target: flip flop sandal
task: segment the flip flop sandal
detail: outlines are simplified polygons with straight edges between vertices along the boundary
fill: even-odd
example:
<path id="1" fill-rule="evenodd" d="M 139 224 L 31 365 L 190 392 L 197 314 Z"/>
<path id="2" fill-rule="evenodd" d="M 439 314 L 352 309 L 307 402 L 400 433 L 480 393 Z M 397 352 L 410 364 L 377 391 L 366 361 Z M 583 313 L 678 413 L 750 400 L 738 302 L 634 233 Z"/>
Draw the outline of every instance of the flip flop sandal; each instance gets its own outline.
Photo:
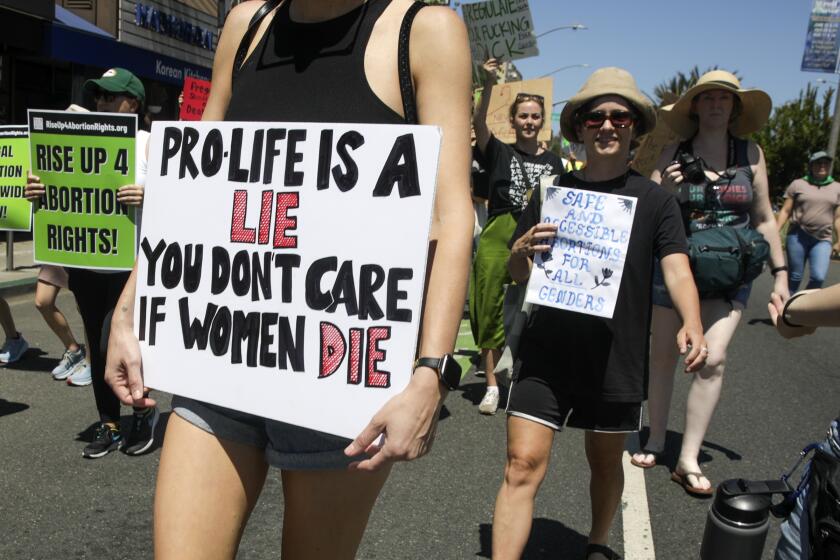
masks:
<path id="1" fill-rule="evenodd" d="M 653 455 L 654 459 L 652 463 L 645 463 L 638 461 L 633 457 L 631 455 L 630 463 L 635 466 L 639 468 L 645 469 L 649 469 L 657 466 L 659 460 L 663 455 L 665 451 L 655 451 L 647 449 L 643 449 L 638 452 L 633 454 Z"/>
<path id="2" fill-rule="evenodd" d="M 678 473 L 676 470 L 671 473 L 671 480 L 681 485 L 685 492 L 690 495 L 696 497 L 708 497 L 713 495 L 715 490 L 714 485 L 707 489 L 702 489 L 691 485 L 689 481 L 688 477 L 693 475 L 698 478 L 706 476 L 699 472 Z"/>
<path id="3" fill-rule="evenodd" d="M 615 552 L 606 546 L 597 544 L 590 544 L 592 543 L 586 545 L 584 560 L 621 560 L 621 557 Z"/>

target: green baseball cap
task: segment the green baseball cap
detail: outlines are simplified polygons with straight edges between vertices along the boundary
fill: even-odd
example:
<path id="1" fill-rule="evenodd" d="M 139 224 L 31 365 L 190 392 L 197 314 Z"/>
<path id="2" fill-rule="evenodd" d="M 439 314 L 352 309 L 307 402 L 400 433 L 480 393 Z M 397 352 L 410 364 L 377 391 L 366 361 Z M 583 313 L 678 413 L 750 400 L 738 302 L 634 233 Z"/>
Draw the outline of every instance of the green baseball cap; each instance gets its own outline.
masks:
<path id="1" fill-rule="evenodd" d="M 104 73 L 101 78 L 87 80 L 84 85 L 84 90 L 93 92 L 97 89 L 112 93 L 123 93 L 137 99 L 142 106 L 145 99 L 145 89 L 142 83 L 134 74 L 127 70 L 122 68 L 111 68 Z"/>
<path id="2" fill-rule="evenodd" d="M 825 151 L 817 151 L 810 156 L 809 160 L 809 164 L 821 160 L 832 160 L 831 156 Z"/>

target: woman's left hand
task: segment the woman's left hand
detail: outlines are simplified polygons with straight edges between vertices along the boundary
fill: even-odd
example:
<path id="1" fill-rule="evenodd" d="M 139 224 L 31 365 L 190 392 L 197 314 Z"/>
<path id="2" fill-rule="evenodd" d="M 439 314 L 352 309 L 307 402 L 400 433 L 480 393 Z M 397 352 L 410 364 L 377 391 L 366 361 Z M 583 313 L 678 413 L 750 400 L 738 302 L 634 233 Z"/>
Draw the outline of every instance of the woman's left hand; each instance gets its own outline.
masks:
<path id="1" fill-rule="evenodd" d="M 431 448 L 444 393 L 437 375 L 433 370 L 421 371 L 426 368 L 417 368 L 408 387 L 388 401 L 373 417 L 369 423 L 356 438 L 345 450 L 345 455 L 352 457 L 366 452 L 368 458 L 350 464 L 349 469 L 368 471 L 375 471 L 394 461 L 409 461 L 425 455 Z M 384 435 L 383 443 L 380 447 L 373 443 L 380 435 Z"/>
<path id="2" fill-rule="evenodd" d="M 771 297 L 771 299 L 773 294 L 777 295 L 781 299 L 782 305 L 790 296 L 788 281 L 787 276 L 782 274 L 778 274 L 775 278 L 774 283 L 774 288 Z"/>
<path id="3" fill-rule="evenodd" d="M 117 201 L 128 206 L 141 206 L 144 199 L 144 185 L 127 185 L 120 187 L 117 191 Z"/>

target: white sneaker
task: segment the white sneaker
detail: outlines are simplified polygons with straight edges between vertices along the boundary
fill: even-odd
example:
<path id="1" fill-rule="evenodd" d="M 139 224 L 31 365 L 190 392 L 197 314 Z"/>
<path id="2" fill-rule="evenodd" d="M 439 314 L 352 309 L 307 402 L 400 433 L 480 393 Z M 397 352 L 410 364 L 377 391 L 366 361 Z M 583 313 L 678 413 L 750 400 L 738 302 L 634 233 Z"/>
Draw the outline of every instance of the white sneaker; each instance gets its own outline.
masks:
<path id="1" fill-rule="evenodd" d="M 0 363 L 9 364 L 18 361 L 29 348 L 28 342 L 18 332 L 18 338 L 6 338 L 6 339 L 2 347 L 0 347 Z"/>
<path id="2" fill-rule="evenodd" d="M 70 375 L 67 378 L 67 384 L 73 386 L 86 386 L 91 384 L 92 382 L 91 366 L 84 361 L 80 361 L 71 371 Z"/>
<path id="3" fill-rule="evenodd" d="M 479 405 L 479 412 L 483 414 L 490 415 L 495 414 L 498 408 L 499 400 L 499 395 L 498 391 L 487 391 Z"/>
<path id="4" fill-rule="evenodd" d="M 85 349 L 81 345 L 77 351 L 66 350 L 63 355 L 59 363 L 52 371 L 53 378 L 57 380 L 63 380 L 70 376 L 75 366 L 85 358 Z"/>

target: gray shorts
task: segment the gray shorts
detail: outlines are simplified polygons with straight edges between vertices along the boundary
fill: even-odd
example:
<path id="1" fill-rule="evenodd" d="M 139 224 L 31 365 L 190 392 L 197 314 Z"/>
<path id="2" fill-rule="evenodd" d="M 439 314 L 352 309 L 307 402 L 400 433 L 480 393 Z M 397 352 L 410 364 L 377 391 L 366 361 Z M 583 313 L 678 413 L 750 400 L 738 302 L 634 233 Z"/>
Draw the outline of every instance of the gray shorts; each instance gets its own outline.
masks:
<path id="1" fill-rule="evenodd" d="M 176 395 L 172 400 L 172 410 L 186 421 L 222 439 L 264 449 L 266 460 L 270 465 L 283 469 L 298 470 L 344 469 L 353 461 L 360 458 L 345 457 L 344 450 L 351 440 L 337 436 L 300 427 Z"/>

